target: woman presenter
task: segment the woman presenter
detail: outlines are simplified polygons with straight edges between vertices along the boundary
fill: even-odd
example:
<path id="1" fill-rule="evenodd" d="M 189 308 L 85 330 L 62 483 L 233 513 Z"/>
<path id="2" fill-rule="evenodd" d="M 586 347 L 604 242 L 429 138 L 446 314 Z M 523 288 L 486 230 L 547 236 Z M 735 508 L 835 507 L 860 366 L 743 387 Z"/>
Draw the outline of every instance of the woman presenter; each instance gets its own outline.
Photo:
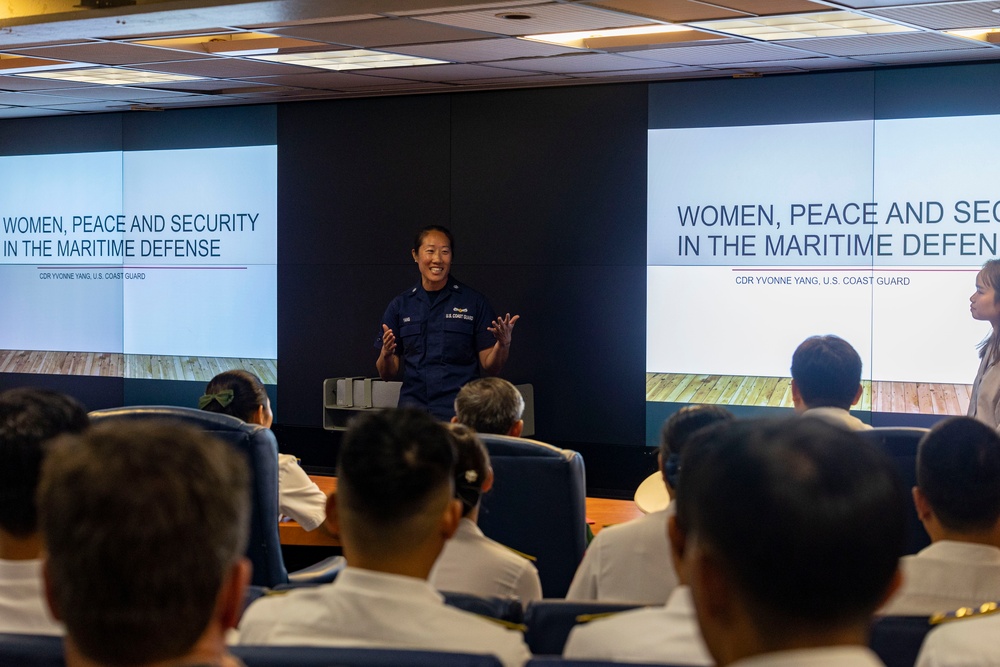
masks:
<path id="1" fill-rule="evenodd" d="M 444 227 L 433 225 L 422 229 L 417 233 L 411 253 L 420 273 L 420 282 L 393 299 L 382 318 L 381 332 L 374 345 L 380 350 L 376 366 L 382 380 L 402 380 L 399 405 L 421 406 L 441 420 L 449 420 L 454 414 L 454 399 L 461 386 L 482 374 L 497 375 L 508 358 L 512 330 L 519 316 L 510 314 L 497 318 L 485 297 L 449 275 L 454 247 L 452 233 Z"/>
<path id="2" fill-rule="evenodd" d="M 986 262 L 976 277 L 976 290 L 970 298 L 970 309 L 972 317 L 977 320 L 989 322 L 992 326 L 992 333 L 980 346 L 981 362 L 973 386 L 968 415 L 996 429 L 1000 424 L 1000 343 L 1000 294 L 997 290 L 1000 286 L 1000 260 L 994 259 Z"/>

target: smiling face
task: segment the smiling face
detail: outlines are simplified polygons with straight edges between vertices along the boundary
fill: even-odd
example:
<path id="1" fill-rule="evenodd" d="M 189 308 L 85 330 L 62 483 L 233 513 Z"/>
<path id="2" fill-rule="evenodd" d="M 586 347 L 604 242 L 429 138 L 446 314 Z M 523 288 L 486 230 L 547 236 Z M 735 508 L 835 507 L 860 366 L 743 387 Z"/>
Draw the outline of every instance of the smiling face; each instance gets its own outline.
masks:
<path id="1" fill-rule="evenodd" d="M 970 309 L 972 317 L 977 320 L 988 321 L 996 326 L 1000 326 L 1000 306 L 997 302 L 997 294 L 995 288 L 988 283 L 982 270 L 976 277 L 976 290 L 970 298 Z"/>
<path id="2" fill-rule="evenodd" d="M 420 270 L 422 286 L 426 291 L 436 291 L 442 289 L 446 286 L 452 259 L 452 249 L 447 236 L 441 232 L 432 230 L 426 233 L 423 237 L 419 248 L 412 251 L 412 255 Z"/>

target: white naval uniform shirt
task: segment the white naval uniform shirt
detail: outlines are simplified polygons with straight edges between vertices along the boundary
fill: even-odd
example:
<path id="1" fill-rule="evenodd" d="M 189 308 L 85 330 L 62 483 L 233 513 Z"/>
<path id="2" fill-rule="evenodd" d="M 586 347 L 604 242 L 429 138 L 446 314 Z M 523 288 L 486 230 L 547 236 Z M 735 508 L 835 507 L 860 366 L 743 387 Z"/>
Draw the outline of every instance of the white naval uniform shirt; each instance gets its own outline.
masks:
<path id="1" fill-rule="evenodd" d="M 64 635 L 63 625 L 53 619 L 48 609 L 44 594 L 41 560 L 0 560 L 0 633 L 52 635 Z"/>
<path id="2" fill-rule="evenodd" d="M 1000 664 L 1000 614 L 995 613 L 991 615 L 952 621 L 930 631 L 922 646 L 914 667 L 995 667 Z"/>
<path id="3" fill-rule="evenodd" d="M 966 606 L 977 606 L 984 602 L 1000 599 L 1000 549 L 992 546 L 945 540 L 931 544 L 916 554 L 903 557 L 900 562 L 904 582 L 898 591 L 878 613 L 885 615 L 929 615 Z"/>
<path id="4" fill-rule="evenodd" d="M 326 515 L 326 494 L 313 482 L 299 465 L 295 457 L 287 454 L 278 454 L 278 474 L 279 508 L 280 513 L 296 521 L 307 531 L 312 531 L 324 522 Z"/>
<path id="5" fill-rule="evenodd" d="M 664 604 L 678 583 L 671 556 L 666 530 L 667 520 L 675 511 L 675 505 L 672 501 L 666 509 L 646 515 L 625 523 L 607 527 L 599 532 L 589 546 L 577 570 L 566 596 L 570 600 L 591 600 Z"/>
<path id="6" fill-rule="evenodd" d="M 808 649 L 790 650 L 756 655 L 731 663 L 730 667 L 885 667 L 882 662 L 874 652 L 864 646 L 837 646 Z"/>
<path id="7" fill-rule="evenodd" d="M 454 536 L 448 540 L 430 573 L 428 580 L 433 587 L 440 591 L 467 593 L 487 597 L 519 597 L 523 604 L 543 598 L 539 576 L 535 567 L 530 561 L 484 535 L 474 521 L 463 517 Z"/>
<path id="8" fill-rule="evenodd" d="M 563 658 L 625 662 L 643 662 L 706 666 L 714 664 L 701 636 L 690 591 L 687 586 L 679 586 L 671 594 L 666 605 L 627 611 L 576 626 L 569 635 L 563 654 Z"/>
<path id="9" fill-rule="evenodd" d="M 259 599 L 248 607 L 240 624 L 240 645 L 265 645 L 355 647 L 412 649 L 496 655 L 506 667 L 521 667 L 531 656 L 520 632 L 507 629 L 489 620 L 445 605 L 442 596 L 423 579 L 377 572 L 348 566 L 333 583 L 311 588 L 303 588 Z"/>

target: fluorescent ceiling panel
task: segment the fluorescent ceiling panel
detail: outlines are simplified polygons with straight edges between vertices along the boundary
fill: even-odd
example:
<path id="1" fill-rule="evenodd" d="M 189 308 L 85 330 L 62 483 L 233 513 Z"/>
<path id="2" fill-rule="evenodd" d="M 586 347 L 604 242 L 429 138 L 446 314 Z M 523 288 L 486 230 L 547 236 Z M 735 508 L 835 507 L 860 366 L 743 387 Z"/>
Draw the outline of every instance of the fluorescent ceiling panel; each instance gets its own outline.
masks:
<path id="1" fill-rule="evenodd" d="M 250 56 L 254 59 L 338 71 L 400 67 L 441 64 L 449 61 L 362 49 L 349 49 L 334 51 L 281 54 L 258 56 Z"/>
<path id="2" fill-rule="evenodd" d="M 850 36 L 910 32 L 915 32 L 916 29 L 891 22 L 847 12 L 819 12 L 817 13 L 691 23 L 696 27 L 732 35 L 767 41 Z"/>
<path id="3" fill-rule="evenodd" d="M 150 83 L 160 83 L 195 80 L 199 77 L 107 67 L 39 72 L 17 75 L 57 80 L 103 85 L 126 85 Z"/>

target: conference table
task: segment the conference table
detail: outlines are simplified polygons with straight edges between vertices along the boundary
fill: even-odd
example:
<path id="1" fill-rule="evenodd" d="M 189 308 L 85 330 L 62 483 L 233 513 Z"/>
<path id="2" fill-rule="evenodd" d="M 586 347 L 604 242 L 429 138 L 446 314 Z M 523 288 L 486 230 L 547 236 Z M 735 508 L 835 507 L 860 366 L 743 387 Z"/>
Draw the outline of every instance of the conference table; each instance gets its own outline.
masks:
<path id="1" fill-rule="evenodd" d="M 587 497 L 586 502 L 586 513 L 592 530 L 595 535 L 604 527 L 627 521 L 642 516 L 643 513 L 632 500 L 621 500 Z M 339 541 L 327 532 L 323 526 L 311 532 L 306 531 L 295 521 L 284 521 L 279 525 L 280 544 L 292 546 L 340 546 Z M 310 475 L 311 479 L 327 494 L 335 492 L 337 484 L 337 477 Z"/>

